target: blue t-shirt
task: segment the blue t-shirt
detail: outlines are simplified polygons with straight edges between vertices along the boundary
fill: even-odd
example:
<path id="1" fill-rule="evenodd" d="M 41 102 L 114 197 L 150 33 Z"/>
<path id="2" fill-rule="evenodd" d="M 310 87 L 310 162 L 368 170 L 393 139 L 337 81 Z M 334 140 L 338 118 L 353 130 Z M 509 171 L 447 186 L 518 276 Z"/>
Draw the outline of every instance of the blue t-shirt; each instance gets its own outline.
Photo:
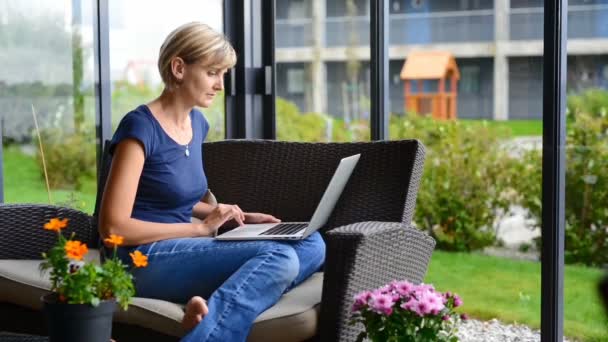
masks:
<path id="1" fill-rule="evenodd" d="M 203 169 L 202 152 L 202 144 L 209 130 L 209 125 L 201 112 L 193 109 L 190 113 L 193 133 L 192 141 L 188 144 L 189 156 L 186 156 L 186 146 L 179 144 L 168 135 L 146 105 L 141 105 L 123 117 L 111 141 L 110 151 L 112 155 L 117 144 L 126 138 L 134 138 L 142 143 L 145 151 L 145 161 L 139 182 L 131 217 L 150 222 L 168 223 L 191 222 L 192 208 L 203 196 L 207 190 L 207 180 Z"/>

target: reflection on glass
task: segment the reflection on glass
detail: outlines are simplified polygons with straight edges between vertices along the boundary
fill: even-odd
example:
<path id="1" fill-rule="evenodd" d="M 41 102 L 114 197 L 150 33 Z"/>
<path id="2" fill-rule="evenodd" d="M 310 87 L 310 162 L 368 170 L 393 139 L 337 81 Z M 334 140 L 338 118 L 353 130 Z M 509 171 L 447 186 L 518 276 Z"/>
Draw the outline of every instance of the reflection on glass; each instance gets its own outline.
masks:
<path id="1" fill-rule="evenodd" d="M 183 24 L 193 21 L 199 21 L 209 25 L 219 32 L 223 32 L 223 25 L 222 0 L 207 1 L 185 0 L 173 1 L 169 3 L 139 0 L 121 1 L 113 0 L 109 2 L 110 38 L 110 63 L 112 87 L 112 122 L 114 130 L 123 116 L 139 105 L 147 103 L 157 97 L 163 91 L 163 86 L 157 66 L 158 52 L 166 36 L 174 29 Z M 207 141 L 219 140 L 224 138 L 224 97 L 223 92 L 218 95 L 210 108 L 198 108 L 205 116 L 210 125 Z M 145 7 L 146 15 L 140 15 Z"/>
<path id="2" fill-rule="evenodd" d="M 0 93 L 1 123 L 4 149 L 5 201 L 21 203 L 49 203 L 69 206 L 92 212 L 96 189 L 95 119 L 93 38 L 92 1 L 82 0 L 63 2 L 5 0 L 0 3 L 0 81 Z M 35 128 L 32 106 L 35 112 L 45 158 L 50 193 L 47 193 L 38 136 Z"/>
<path id="3" fill-rule="evenodd" d="M 299 141 L 354 141 L 369 140 L 370 93 L 369 60 L 369 1 L 363 0 L 329 1 L 290 0 L 277 2 L 276 40 L 277 76 L 277 139 Z"/>

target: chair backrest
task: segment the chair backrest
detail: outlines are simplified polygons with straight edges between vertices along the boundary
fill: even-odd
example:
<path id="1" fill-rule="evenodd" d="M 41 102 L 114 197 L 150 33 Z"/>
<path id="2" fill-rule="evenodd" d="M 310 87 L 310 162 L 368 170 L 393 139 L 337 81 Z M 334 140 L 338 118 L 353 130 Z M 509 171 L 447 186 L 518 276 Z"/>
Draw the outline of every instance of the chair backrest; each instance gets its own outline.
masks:
<path id="1" fill-rule="evenodd" d="M 96 247 L 98 238 L 95 230 L 91 228 L 92 224 L 90 216 L 78 210 L 54 205 L 32 204 L 0 204 L 0 259 L 42 259 L 41 253 L 46 252 L 55 245 L 57 241 L 55 233 L 43 229 L 43 224 L 54 218 L 69 219 L 68 227 L 61 232 L 68 239 L 74 232 L 77 239 L 85 243 L 90 247 Z"/>
<path id="2" fill-rule="evenodd" d="M 418 189 L 422 173 L 425 151 L 424 146 L 416 140 L 339 143 L 310 143 L 261 140 L 227 140 L 218 142 L 204 143 L 203 152 L 204 165 L 210 189 L 221 203 L 238 204 L 243 210 L 270 213 L 286 221 L 305 221 L 309 220 L 341 158 L 358 153 L 361 157 L 342 195 L 324 229 L 331 228 L 361 221 L 385 221 L 411 223 Z"/>
<path id="3" fill-rule="evenodd" d="M 267 140 L 226 140 L 226 141 L 203 143 L 203 160 L 209 187 L 219 202 L 239 205 L 245 211 L 270 213 L 286 221 L 308 221 L 312 215 L 341 158 L 361 152 L 361 157 L 335 208 L 324 229 L 365 221 L 383 221 L 411 223 L 424 162 L 425 149 L 421 142 L 412 140 L 342 143 L 316 143 L 286 142 Z M 100 170 L 93 224 L 97 229 L 97 219 L 104 189 L 111 165 L 111 156 L 109 152 L 109 141 L 105 142 Z"/>

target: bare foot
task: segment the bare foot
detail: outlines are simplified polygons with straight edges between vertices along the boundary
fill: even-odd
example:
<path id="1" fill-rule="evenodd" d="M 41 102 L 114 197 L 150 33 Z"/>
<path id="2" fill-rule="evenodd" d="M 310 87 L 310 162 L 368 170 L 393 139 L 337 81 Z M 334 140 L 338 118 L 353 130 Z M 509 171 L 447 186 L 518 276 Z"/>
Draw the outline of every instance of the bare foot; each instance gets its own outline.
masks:
<path id="1" fill-rule="evenodd" d="M 204 299 L 198 296 L 195 296 L 190 299 L 186 305 L 185 312 L 182 322 L 182 326 L 188 331 L 192 330 L 204 317 L 208 312 L 208 308 Z"/>

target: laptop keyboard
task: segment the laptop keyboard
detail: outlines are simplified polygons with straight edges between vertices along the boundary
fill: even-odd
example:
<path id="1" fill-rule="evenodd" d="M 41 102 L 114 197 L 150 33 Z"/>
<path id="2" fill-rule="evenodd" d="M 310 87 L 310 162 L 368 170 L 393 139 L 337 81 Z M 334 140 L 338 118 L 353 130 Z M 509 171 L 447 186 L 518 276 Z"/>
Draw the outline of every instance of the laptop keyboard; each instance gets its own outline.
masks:
<path id="1" fill-rule="evenodd" d="M 299 231 L 306 228 L 309 224 L 301 224 L 285 223 L 281 223 L 268 230 L 261 233 L 258 235 L 291 235 L 298 232 Z"/>

